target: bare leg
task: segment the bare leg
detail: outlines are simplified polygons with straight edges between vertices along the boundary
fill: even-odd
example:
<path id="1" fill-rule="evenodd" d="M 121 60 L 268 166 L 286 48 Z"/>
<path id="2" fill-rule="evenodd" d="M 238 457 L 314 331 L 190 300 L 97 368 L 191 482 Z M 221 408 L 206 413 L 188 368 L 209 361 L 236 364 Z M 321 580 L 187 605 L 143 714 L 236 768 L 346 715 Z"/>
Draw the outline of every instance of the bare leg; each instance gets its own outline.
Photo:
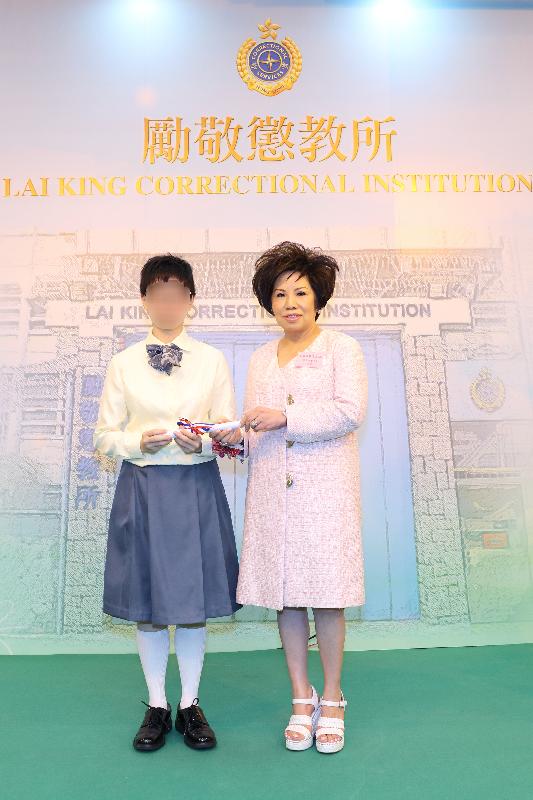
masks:
<path id="1" fill-rule="evenodd" d="M 298 698 L 312 697 L 312 692 L 308 677 L 308 667 L 307 663 L 308 655 L 309 623 L 306 608 L 293 608 L 289 607 L 278 613 L 278 624 L 280 635 L 284 650 L 292 689 L 292 696 Z M 295 704 L 292 713 L 310 715 L 314 709 L 312 705 Z M 303 734 L 292 731 L 288 731 L 286 735 L 294 740 L 303 739 Z"/>
<path id="2" fill-rule="evenodd" d="M 345 635 L 345 621 L 343 609 L 329 609 L 319 608 L 313 609 L 317 638 L 324 675 L 324 690 L 322 695 L 324 699 L 336 701 L 341 699 L 341 680 Z M 321 707 L 321 716 L 344 718 L 344 708 Z M 318 739 L 324 742 L 337 740 L 341 738 L 336 734 L 322 734 Z"/>

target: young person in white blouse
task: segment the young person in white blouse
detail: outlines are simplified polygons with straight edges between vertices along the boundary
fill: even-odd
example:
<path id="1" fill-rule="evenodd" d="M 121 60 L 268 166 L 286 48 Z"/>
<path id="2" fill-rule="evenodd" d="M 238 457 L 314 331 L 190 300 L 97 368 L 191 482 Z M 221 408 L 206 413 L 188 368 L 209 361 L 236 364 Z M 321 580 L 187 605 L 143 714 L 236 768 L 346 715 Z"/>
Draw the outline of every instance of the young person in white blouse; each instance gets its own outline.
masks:
<path id="1" fill-rule="evenodd" d="M 224 355 L 216 349 L 187 335 L 183 325 L 196 293 L 191 265 L 179 257 L 167 255 L 150 258 L 141 270 L 140 295 L 153 327 L 146 339 L 113 356 L 107 372 L 94 439 L 96 449 L 109 456 L 123 459 L 110 516 L 104 583 L 103 611 L 116 617 L 137 622 L 137 643 L 148 692 L 148 709 L 132 744 L 138 751 L 154 751 L 165 744 L 165 736 L 172 728 L 171 708 L 166 698 L 165 679 L 169 650 L 169 625 L 175 625 L 175 645 L 182 690 L 175 726 L 190 747 L 205 750 L 216 745 L 216 736 L 197 702 L 206 642 L 206 619 L 230 615 L 241 607 L 236 601 L 238 566 L 231 516 L 221 480 L 212 438 L 177 426 L 182 417 L 194 422 L 220 422 L 235 419 L 236 411 L 232 381 Z M 217 437 L 229 445 L 241 439 L 240 430 Z"/>

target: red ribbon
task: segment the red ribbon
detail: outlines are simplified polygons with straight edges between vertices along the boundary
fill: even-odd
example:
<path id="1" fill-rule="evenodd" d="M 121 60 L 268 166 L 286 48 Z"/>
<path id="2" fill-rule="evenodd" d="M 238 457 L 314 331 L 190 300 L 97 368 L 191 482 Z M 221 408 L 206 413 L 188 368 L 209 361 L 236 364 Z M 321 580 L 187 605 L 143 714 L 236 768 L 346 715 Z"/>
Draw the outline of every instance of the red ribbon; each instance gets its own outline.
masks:
<path id="1" fill-rule="evenodd" d="M 241 461 L 244 461 L 243 456 L 243 452 L 241 448 L 228 444 L 223 443 L 216 440 L 212 440 L 212 449 L 215 454 L 221 458 L 227 457 L 230 458 L 240 457 Z M 187 418 L 180 418 L 178 422 L 178 426 L 188 429 L 193 433 L 200 436 L 203 434 L 208 432 L 214 423 L 191 423 Z"/>
<path id="2" fill-rule="evenodd" d="M 201 435 L 208 432 L 212 426 L 213 423 L 198 423 L 194 424 L 190 422 L 187 418 L 180 418 L 177 424 L 180 427 L 186 428 L 196 435 Z"/>
<path id="3" fill-rule="evenodd" d="M 212 440 L 212 448 L 213 452 L 221 458 L 227 457 L 230 458 L 240 457 L 241 461 L 244 461 L 243 456 L 243 450 L 235 446 L 223 443 L 216 440 Z"/>

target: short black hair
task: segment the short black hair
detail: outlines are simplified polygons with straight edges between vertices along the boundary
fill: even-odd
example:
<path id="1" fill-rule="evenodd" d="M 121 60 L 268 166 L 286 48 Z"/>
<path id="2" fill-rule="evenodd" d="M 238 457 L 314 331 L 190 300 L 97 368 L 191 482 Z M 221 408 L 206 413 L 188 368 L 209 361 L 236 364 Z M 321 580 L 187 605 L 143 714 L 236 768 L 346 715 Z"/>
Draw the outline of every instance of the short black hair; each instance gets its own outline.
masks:
<path id="1" fill-rule="evenodd" d="M 150 285 L 159 281 L 167 282 L 171 278 L 177 278 L 190 292 L 192 298 L 196 293 L 192 269 L 191 265 L 187 261 L 180 257 L 168 253 L 165 255 L 157 255 L 150 258 L 144 265 L 141 271 L 140 280 L 140 294 L 144 297 Z"/>
<path id="2" fill-rule="evenodd" d="M 333 294 L 337 273 L 339 269 L 337 262 L 333 257 L 326 254 L 319 248 L 308 248 L 301 244 L 288 241 L 284 241 L 264 252 L 256 261 L 252 286 L 254 293 L 262 307 L 272 314 L 272 297 L 276 281 L 280 275 L 286 272 L 296 273 L 308 279 L 315 296 L 317 307 L 316 319 Z"/>

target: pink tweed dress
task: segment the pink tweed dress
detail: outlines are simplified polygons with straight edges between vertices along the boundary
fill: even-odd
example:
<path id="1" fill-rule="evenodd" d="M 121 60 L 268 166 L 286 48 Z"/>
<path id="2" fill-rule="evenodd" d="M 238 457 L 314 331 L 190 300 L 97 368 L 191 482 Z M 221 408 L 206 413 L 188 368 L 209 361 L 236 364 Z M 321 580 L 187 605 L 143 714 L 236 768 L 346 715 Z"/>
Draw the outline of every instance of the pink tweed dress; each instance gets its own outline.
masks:
<path id="1" fill-rule="evenodd" d="M 245 410 L 259 405 L 285 410 L 288 425 L 280 430 L 257 433 L 251 429 L 247 439 L 249 466 L 244 532 L 237 595 L 238 602 L 280 610 L 284 607 L 344 608 L 364 604 L 363 553 L 361 539 L 359 465 L 357 430 L 364 418 L 367 402 L 367 375 L 361 347 L 353 338 L 341 332 L 323 329 L 311 345 L 283 368 L 279 367 L 277 357 L 278 341 L 271 341 L 254 352 L 250 363 L 244 405 Z"/>

